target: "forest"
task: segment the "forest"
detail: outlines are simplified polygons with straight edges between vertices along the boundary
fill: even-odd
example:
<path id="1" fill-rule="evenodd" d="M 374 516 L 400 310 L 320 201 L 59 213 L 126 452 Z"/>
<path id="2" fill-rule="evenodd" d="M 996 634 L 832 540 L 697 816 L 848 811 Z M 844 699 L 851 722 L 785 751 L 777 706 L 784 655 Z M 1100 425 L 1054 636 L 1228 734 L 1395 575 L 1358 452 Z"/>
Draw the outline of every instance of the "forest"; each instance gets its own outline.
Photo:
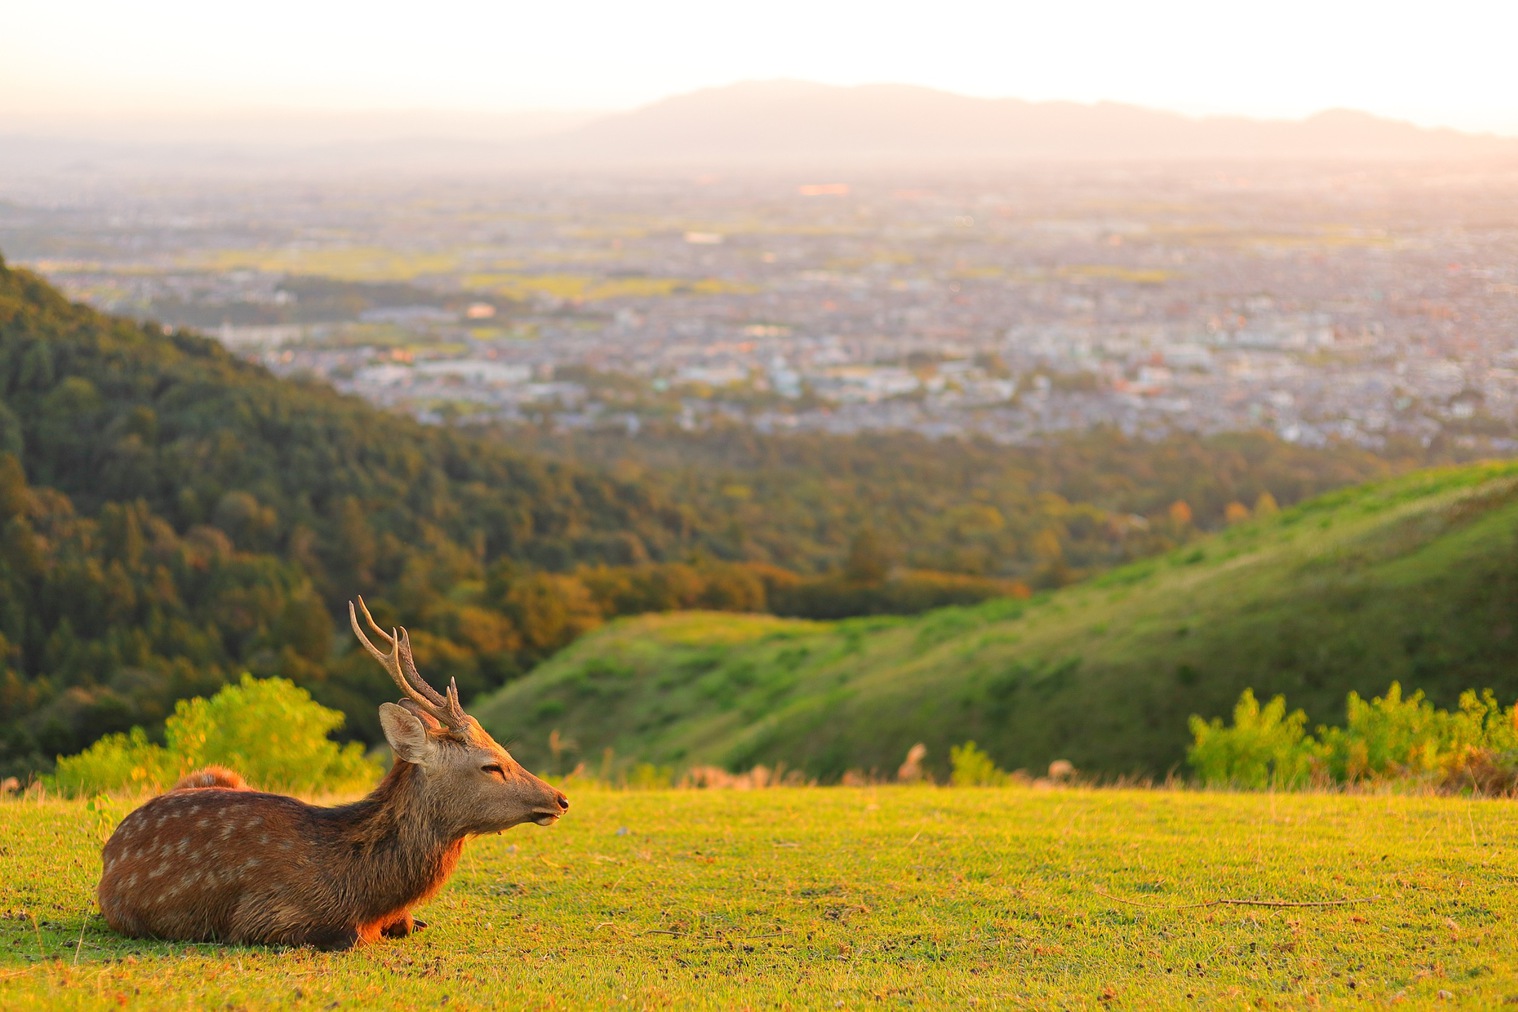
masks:
<path id="1" fill-rule="evenodd" d="M 1035 445 L 1006 446 L 986 439 L 932 440 L 912 432 L 869 433 L 848 437 L 809 433 L 769 435 L 735 424 L 690 433 L 672 425 L 645 427 L 635 439 L 619 427 L 562 434 L 515 426 L 502 437 L 552 458 L 595 467 L 694 508 L 699 516 L 721 519 L 691 532 L 697 544 L 718 557 L 755 559 L 802 572 L 819 572 L 837 566 L 862 531 L 871 532 L 888 559 L 911 568 L 1017 580 L 1039 589 L 1064 585 L 1128 560 L 1164 551 L 1199 531 L 1213 531 L 1336 487 L 1355 484 L 1442 459 L 1437 449 L 1395 444 L 1378 455 L 1346 444 L 1320 449 L 1293 445 L 1264 430 L 1202 437 L 1181 433 L 1154 442 L 1106 428 L 1075 432 Z"/>
<path id="2" fill-rule="evenodd" d="M 376 741 L 374 705 L 392 694 L 382 674 L 340 634 L 347 599 L 363 593 L 381 622 L 408 624 L 428 676 L 457 677 L 466 700 L 499 687 L 611 616 L 696 608 L 821 617 L 914 612 L 1061 585 L 1322 490 L 1406 468 L 1415 456 L 1377 457 L 1355 447 L 1297 448 L 1266 434 L 1140 441 L 1101 431 L 1022 448 L 906 437 L 765 437 L 743 432 L 651 432 L 637 441 L 474 432 L 419 423 L 316 384 L 278 379 L 197 334 L 108 317 L 68 301 L 35 275 L 0 264 L 0 774 L 31 774 L 104 734 L 140 724 L 159 729 L 177 699 L 208 694 L 245 672 L 286 675 L 347 716 L 346 736 Z"/>

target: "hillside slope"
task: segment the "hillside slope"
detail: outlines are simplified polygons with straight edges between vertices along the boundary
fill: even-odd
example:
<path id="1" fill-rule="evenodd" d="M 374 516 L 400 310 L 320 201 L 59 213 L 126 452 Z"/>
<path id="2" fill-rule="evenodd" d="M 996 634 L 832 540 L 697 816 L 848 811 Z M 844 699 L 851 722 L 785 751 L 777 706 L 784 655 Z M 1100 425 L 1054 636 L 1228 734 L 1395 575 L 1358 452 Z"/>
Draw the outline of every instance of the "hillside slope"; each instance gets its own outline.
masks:
<path id="1" fill-rule="evenodd" d="M 1225 715 L 1246 686 L 1263 695 L 1283 693 L 1315 721 L 1337 720 L 1347 692 L 1380 693 L 1393 679 L 1451 705 L 1464 687 L 1492 687 L 1505 701 L 1518 695 L 1518 462 L 1434 470 L 1326 496 L 1172 553 L 1027 602 L 1003 601 L 914 618 L 812 623 L 706 613 L 624 620 L 588 637 L 474 709 L 496 736 L 513 738 L 524 762 L 566 766 L 581 758 L 594 769 L 611 748 L 614 760 L 727 766 L 782 762 L 828 779 L 853 768 L 893 771 L 913 742 L 924 741 L 941 771 L 950 745 L 974 738 L 1004 767 L 1036 768 L 1061 756 L 1094 773 L 1163 775 L 1183 760 L 1189 714 Z M 558 729 L 561 754 L 551 757 L 547 739 Z"/>
<path id="2" fill-rule="evenodd" d="M 635 486 L 510 450 L 498 441 L 473 438 L 378 409 L 322 386 L 284 380 L 238 359 L 214 341 L 186 332 L 165 333 L 71 303 L 41 278 L 0 262 L 0 451 L 18 455 L 32 482 L 57 488 L 90 513 L 106 502 L 141 499 L 179 528 L 214 522 L 242 548 L 266 550 L 283 546 L 301 526 L 318 535 L 312 552 L 341 584 L 333 600 L 344 598 L 368 571 L 395 572 L 411 547 L 443 543 L 485 556 L 528 557 L 550 566 L 626 552 L 629 540 L 655 555 L 677 546 L 692 521 L 671 504 L 653 503 Z M 343 538 L 376 541 L 359 560 Z M 253 496 L 228 500 L 231 491 Z"/>
<path id="3" fill-rule="evenodd" d="M 358 592 L 370 597 L 383 621 L 405 616 L 440 675 L 457 677 L 467 694 L 498 684 L 519 670 L 523 623 L 504 614 L 503 593 L 488 597 L 489 578 L 504 586 L 517 567 L 553 568 L 682 554 L 699 524 L 684 507 L 598 473 L 385 412 L 321 386 L 279 379 L 204 338 L 113 318 L 68 301 L 38 276 L 0 264 L 0 776 L 42 768 L 56 753 L 76 751 L 102 733 L 160 721 L 178 698 L 210 692 L 242 670 L 293 677 L 348 714 L 352 730 L 377 738 L 373 706 L 395 692 L 372 663 L 333 635 L 344 602 Z"/>

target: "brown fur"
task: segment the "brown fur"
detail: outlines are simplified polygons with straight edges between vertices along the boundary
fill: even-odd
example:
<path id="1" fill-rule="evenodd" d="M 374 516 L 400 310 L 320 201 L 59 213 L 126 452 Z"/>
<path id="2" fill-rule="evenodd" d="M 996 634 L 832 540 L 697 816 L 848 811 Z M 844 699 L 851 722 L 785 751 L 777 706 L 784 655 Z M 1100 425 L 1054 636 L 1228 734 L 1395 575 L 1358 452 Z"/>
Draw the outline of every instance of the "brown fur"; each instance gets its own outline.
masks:
<path id="1" fill-rule="evenodd" d="M 218 788 L 241 790 L 251 789 L 239 774 L 224 767 L 212 765 L 186 775 L 173 786 L 171 790 Z"/>
<path id="2" fill-rule="evenodd" d="M 435 720 L 387 703 L 381 710 L 388 736 L 399 718 L 402 733 L 391 737 L 399 754 L 393 768 L 368 798 L 331 809 L 247 788 L 234 772 L 211 767 L 184 778 L 174 790 L 148 801 L 125 818 L 105 846 L 98 900 L 108 925 L 130 936 L 344 949 L 386 936 L 403 936 L 424 925 L 413 920 L 410 909 L 435 894 L 453 870 L 467 836 L 500 830 L 528 821 L 550 825 L 569 804 L 562 794 L 523 769 L 471 719 L 459 730 L 443 730 Z"/>

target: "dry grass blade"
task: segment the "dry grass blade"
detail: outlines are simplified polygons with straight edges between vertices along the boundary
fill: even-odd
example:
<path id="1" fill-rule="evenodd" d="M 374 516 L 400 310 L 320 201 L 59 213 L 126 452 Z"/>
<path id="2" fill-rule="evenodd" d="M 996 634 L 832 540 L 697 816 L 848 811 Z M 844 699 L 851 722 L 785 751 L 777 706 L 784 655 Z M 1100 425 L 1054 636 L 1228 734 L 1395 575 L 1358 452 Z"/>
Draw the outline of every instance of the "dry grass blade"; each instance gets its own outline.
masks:
<path id="1" fill-rule="evenodd" d="M 1276 908 L 1300 908 L 1333 907 L 1374 903 L 1381 899 L 1378 895 L 1315 901 L 1295 901 L 1221 897 L 1199 902 L 1178 904 L 1149 903 L 1115 895 L 1099 889 L 1093 889 L 1095 893 L 1116 902 L 1149 909 L 1176 910 L 1197 909 L 1221 906 L 1242 906 Z"/>

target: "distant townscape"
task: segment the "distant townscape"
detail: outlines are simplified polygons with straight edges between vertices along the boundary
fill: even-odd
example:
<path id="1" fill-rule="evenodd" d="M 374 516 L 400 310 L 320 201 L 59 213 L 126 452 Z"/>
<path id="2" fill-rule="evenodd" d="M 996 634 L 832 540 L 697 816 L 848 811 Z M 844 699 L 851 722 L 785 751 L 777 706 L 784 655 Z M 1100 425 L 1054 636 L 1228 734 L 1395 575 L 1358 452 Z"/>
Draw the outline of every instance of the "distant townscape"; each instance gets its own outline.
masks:
<path id="1" fill-rule="evenodd" d="M 265 187 L 256 214 L 209 183 L 183 193 L 122 187 L 67 203 L 8 207 L 0 241 L 16 260 L 39 267 L 74 296 L 111 311 L 200 329 L 283 375 L 307 374 L 421 418 L 545 424 L 560 430 L 611 427 L 634 433 L 654 418 L 698 430 L 722 418 L 766 431 L 903 429 L 938 436 L 977 434 L 1015 444 L 1057 431 L 1110 425 L 1132 434 L 1265 428 L 1302 445 L 1342 439 L 1374 449 L 1397 437 L 1509 448 L 1518 402 L 1518 228 L 1511 219 L 1511 180 L 1420 168 L 1366 175 L 1347 169 L 1250 170 L 1239 165 L 1126 171 L 1027 171 L 1002 178 L 798 182 L 770 177 L 456 183 L 413 195 L 400 184 L 372 187 L 359 198 L 328 185 Z"/>

